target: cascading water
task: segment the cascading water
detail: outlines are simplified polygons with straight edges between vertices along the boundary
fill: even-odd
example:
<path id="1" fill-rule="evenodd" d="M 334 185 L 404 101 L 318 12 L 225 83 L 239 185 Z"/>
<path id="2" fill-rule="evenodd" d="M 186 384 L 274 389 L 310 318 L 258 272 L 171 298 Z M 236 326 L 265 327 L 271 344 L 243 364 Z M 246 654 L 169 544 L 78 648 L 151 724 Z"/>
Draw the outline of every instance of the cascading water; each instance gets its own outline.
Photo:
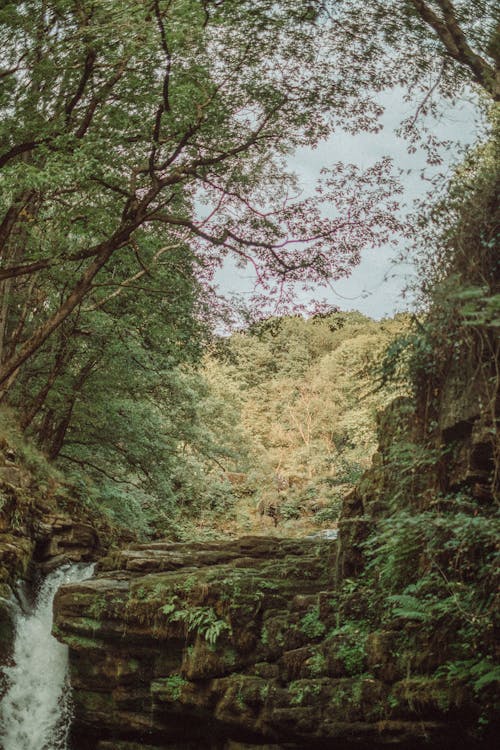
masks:
<path id="1" fill-rule="evenodd" d="M 20 606 L 16 608 L 16 630 L 13 659 L 14 665 L 3 669 L 7 682 L 7 689 L 0 705 L 0 747 L 4 750 L 67 750 L 68 735 L 71 722 L 71 694 L 68 682 L 68 649 L 51 635 L 52 623 L 52 606 L 55 593 L 62 584 L 84 580 L 92 575 L 94 565 L 73 564 L 62 566 L 48 575 L 39 587 L 34 606 L 27 612 Z"/>

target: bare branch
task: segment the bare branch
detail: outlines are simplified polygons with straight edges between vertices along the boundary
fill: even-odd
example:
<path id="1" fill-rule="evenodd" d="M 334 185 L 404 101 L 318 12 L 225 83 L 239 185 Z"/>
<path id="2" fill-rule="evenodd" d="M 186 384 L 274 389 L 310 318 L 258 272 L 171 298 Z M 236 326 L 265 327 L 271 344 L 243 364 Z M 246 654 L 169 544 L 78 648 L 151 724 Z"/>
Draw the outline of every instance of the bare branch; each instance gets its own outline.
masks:
<path id="1" fill-rule="evenodd" d="M 89 50 L 86 56 L 82 73 L 76 92 L 68 102 L 65 108 L 66 122 L 69 123 L 74 109 L 84 94 L 86 86 L 92 75 L 96 59 L 96 54 L 95 50 Z"/>

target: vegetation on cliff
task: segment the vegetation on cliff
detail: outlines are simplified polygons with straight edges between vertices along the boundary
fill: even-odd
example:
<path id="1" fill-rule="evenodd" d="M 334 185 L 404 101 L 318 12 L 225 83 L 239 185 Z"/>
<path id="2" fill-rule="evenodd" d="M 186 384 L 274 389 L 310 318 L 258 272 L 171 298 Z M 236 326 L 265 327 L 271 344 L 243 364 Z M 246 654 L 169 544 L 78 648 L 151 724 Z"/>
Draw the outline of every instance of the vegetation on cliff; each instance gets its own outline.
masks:
<path id="1" fill-rule="evenodd" d="M 478 733 L 485 727 L 494 737 L 500 675 L 496 650 L 498 619 L 498 556 L 500 480 L 499 389 L 500 267 L 498 249 L 498 130 L 494 119 L 491 141 L 473 153 L 459 170 L 442 200 L 430 208 L 430 223 L 423 220 L 425 249 L 420 255 L 425 272 L 421 289 L 429 310 L 410 335 L 403 336 L 390 347 L 382 370 L 388 378 L 403 372 L 412 397 L 395 402 L 382 419 L 379 457 L 343 510 L 339 575 L 346 580 L 338 593 L 338 606 L 347 619 L 397 634 L 397 653 L 407 660 L 408 674 L 426 674 L 434 679 L 445 678 L 449 685 L 471 687 L 480 708 L 476 716 Z"/>

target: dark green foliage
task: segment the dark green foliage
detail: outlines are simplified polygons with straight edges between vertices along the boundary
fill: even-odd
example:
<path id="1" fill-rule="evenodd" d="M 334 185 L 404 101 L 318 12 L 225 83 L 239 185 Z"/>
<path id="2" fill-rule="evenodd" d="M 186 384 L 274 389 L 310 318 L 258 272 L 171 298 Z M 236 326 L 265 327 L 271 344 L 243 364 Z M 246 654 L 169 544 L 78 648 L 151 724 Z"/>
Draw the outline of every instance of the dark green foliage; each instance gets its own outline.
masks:
<path id="1" fill-rule="evenodd" d="M 345 674 L 351 676 L 364 674 L 366 663 L 366 640 L 368 633 L 367 623 L 365 621 L 347 620 L 340 626 L 331 630 L 328 634 L 328 638 L 329 648 L 334 657 L 342 663 Z"/>
<path id="2" fill-rule="evenodd" d="M 498 145 L 495 136 L 487 145 L 473 153 L 453 181 L 445 198 L 422 220 L 423 238 L 428 247 L 418 255 L 423 270 L 421 296 L 427 307 L 426 315 L 414 321 L 413 331 L 395 340 L 388 349 L 380 371 L 382 382 L 402 380 L 408 383 L 413 397 L 392 410 L 386 419 L 393 419 L 382 446 L 383 465 L 368 483 L 378 476 L 378 505 L 364 546 L 365 566 L 359 579 L 345 582 L 336 599 L 340 619 L 365 613 L 371 626 L 399 633 L 397 651 L 402 666 L 410 674 L 444 677 L 453 685 L 467 685 L 475 696 L 478 727 L 486 727 L 495 716 L 500 676 L 496 650 L 498 611 L 500 518 L 498 513 L 500 453 L 499 449 L 498 300 L 500 278 L 496 195 L 498 188 Z"/>
<path id="3" fill-rule="evenodd" d="M 311 639 L 315 639 L 323 635 L 326 631 L 326 627 L 320 618 L 320 614 L 319 607 L 315 607 L 303 616 L 299 626 L 301 631 Z"/>
<path id="4" fill-rule="evenodd" d="M 324 84 L 337 69 L 327 50 L 330 37 L 318 34 L 317 23 L 330 24 L 320 2 L 233 2 L 110 0 L 106 3 L 26 0 L 1 4 L 0 42 L 2 46 L 0 152 L 0 394 L 20 410 L 23 427 L 49 456 L 93 480 L 81 495 L 95 497 L 125 523 L 145 531 L 152 519 L 162 529 L 176 507 L 228 506 L 232 490 L 220 479 L 229 458 L 243 461 L 238 429 L 225 439 L 232 417 L 192 368 L 199 360 L 205 334 L 199 320 L 214 321 L 211 275 L 229 255 L 240 265 L 253 264 L 267 294 L 281 294 L 283 283 L 319 281 L 347 274 L 363 246 L 388 241 L 388 229 L 396 229 L 394 194 L 398 192 L 387 161 L 364 174 L 355 169 L 334 168 L 314 200 L 296 201 L 295 180 L 283 157 L 301 145 L 314 146 L 347 118 L 353 130 L 374 128 L 380 110 L 369 98 L 359 107 L 360 88 L 351 76 L 339 87 Z M 357 229 L 321 212 L 332 190 Z M 300 366 L 308 352 L 297 351 L 293 366 Z M 353 201 L 359 190 L 367 188 L 367 201 Z"/>
<path id="5" fill-rule="evenodd" d="M 207 385 L 195 369 L 200 360 L 206 329 L 200 321 L 197 284 L 186 248 L 179 248 L 152 278 L 146 277 L 132 294 L 126 290 L 102 305 L 87 305 L 62 327 L 52 341 L 44 346 L 23 370 L 10 394 L 11 403 L 19 407 L 26 430 L 77 485 L 81 484 L 82 501 L 96 503 L 108 511 L 116 521 L 141 533 L 171 528 L 176 514 L 206 506 L 223 507 L 231 496 L 230 489 L 221 482 L 210 480 L 205 474 L 226 451 L 223 435 L 217 428 L 213 430 L 206 406 L 212 397 Z M 110 268 L 102 278 L 112 280 L 115 268 Z"/>

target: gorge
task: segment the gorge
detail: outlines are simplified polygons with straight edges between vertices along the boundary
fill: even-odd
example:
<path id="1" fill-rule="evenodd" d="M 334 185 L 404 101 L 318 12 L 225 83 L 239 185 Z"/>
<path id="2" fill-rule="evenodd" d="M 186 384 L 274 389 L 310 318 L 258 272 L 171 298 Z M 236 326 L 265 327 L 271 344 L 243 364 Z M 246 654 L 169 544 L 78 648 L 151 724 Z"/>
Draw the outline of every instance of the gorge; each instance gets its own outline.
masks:
<path id="1" fill-rule="evenodd" d="M 78 521 L 52 513 L 33 522 L 31 507 L 25 521 L 36 542 L 15 534 L 19 543 L 32 545 L 24 560 L 48 573 L 31 619 L 19 613 L 12 655 L 17 665 L 6 670 L 7 690 L 2 701 L 3 749 L 57 750 L 218 749 L 281 748 L 417 748 L 494 747 L 497 727 L 490 719 L 487 732 L 478 731 L 486 703 L 460 674 L 456 678 L 442 670 L 459 646 L 452 619 L 428 626 L 422 616 L 400 614 L 386 599 L 380 611 L 363 584 L 367 537 L 388 513 L 384 501 L 397 477 L 389 456 L 394 446 L 411 438 L 417 447 L 416 421 L 409 400 L 399 399 L 379 417 L 379 450 L 369 471 L 344 500 L 337 539 L 289 539 L 269 536 L 179 543 L 160 541 L 108 544 L 105 527 L 98 532 Z M 449 373 L 443 387 L 443 433 L 453 438 L 455 461 L 447 461 L 450 487 L 458 476 L 462 491 L 465 477 L 472 488 L 485 481 L 489 443 L 480 427 L 482 415 L 470 407 L 481 400 L 468 394 L 451 414 L 447 393 L 455 393 L 459 371 Z M 55 593 L 53 633 L 69 651 L 73 722 L 47 743 L 42 745 L 45 718 L 54 724 L 65 712 L 65 699 L 56 707 L 66 668 L 65 657 L 47 652 L 51 598 Z M 94 576 L 82 581 L 92 569 L 81 563 L 72 568 L 58 567 L 62 560 L 99 558 Z M 13 570 L 12 541 L 3 532 L 3 561 Z M 488 516 L 489 501 L 484 490 L 472 515 L 477 519 L 478 507 Z M 470 537 L 473 557 L 489 555 L 483 538 L 481 553 Z M 436 479 L 429 470 L 419 479 L 430 486 Z M 47 676 L 46 658 L 50 660 L 50 691 L 42 687 Z M 21 740 L 23 725 L 40 729 Z M 422 508 L 427 523 L 432 522 L 428 506 Z M 40 702 L 30 698 L 31 690 L 44 698 Z M 3 629 L 3 652 L 10 650 Z M 448 510 L 442 506 L 439 517 L 445 518 Z M 413 556 L 411 566 L 423 564 Z"/>
<path id="2" fill-rule="evenodd" d="M 486 750 L 497 749 L 500 732 L 500 513 L 500 112 L 500 28 L 494 0 L 8 0 L 0 7 L 0 750 Z M 413 273 L 395 316 L 370 320 L 335 290 L 369 254 L 385 285 L 393 274 Z M 248 277 L 253 289 L 238 293 L 239 274 Z M 376 288 L 376 278 L 366 278 L 359 295 Z M 463 130 L 457 121 L 466 99 L 469 110 Z"/>

